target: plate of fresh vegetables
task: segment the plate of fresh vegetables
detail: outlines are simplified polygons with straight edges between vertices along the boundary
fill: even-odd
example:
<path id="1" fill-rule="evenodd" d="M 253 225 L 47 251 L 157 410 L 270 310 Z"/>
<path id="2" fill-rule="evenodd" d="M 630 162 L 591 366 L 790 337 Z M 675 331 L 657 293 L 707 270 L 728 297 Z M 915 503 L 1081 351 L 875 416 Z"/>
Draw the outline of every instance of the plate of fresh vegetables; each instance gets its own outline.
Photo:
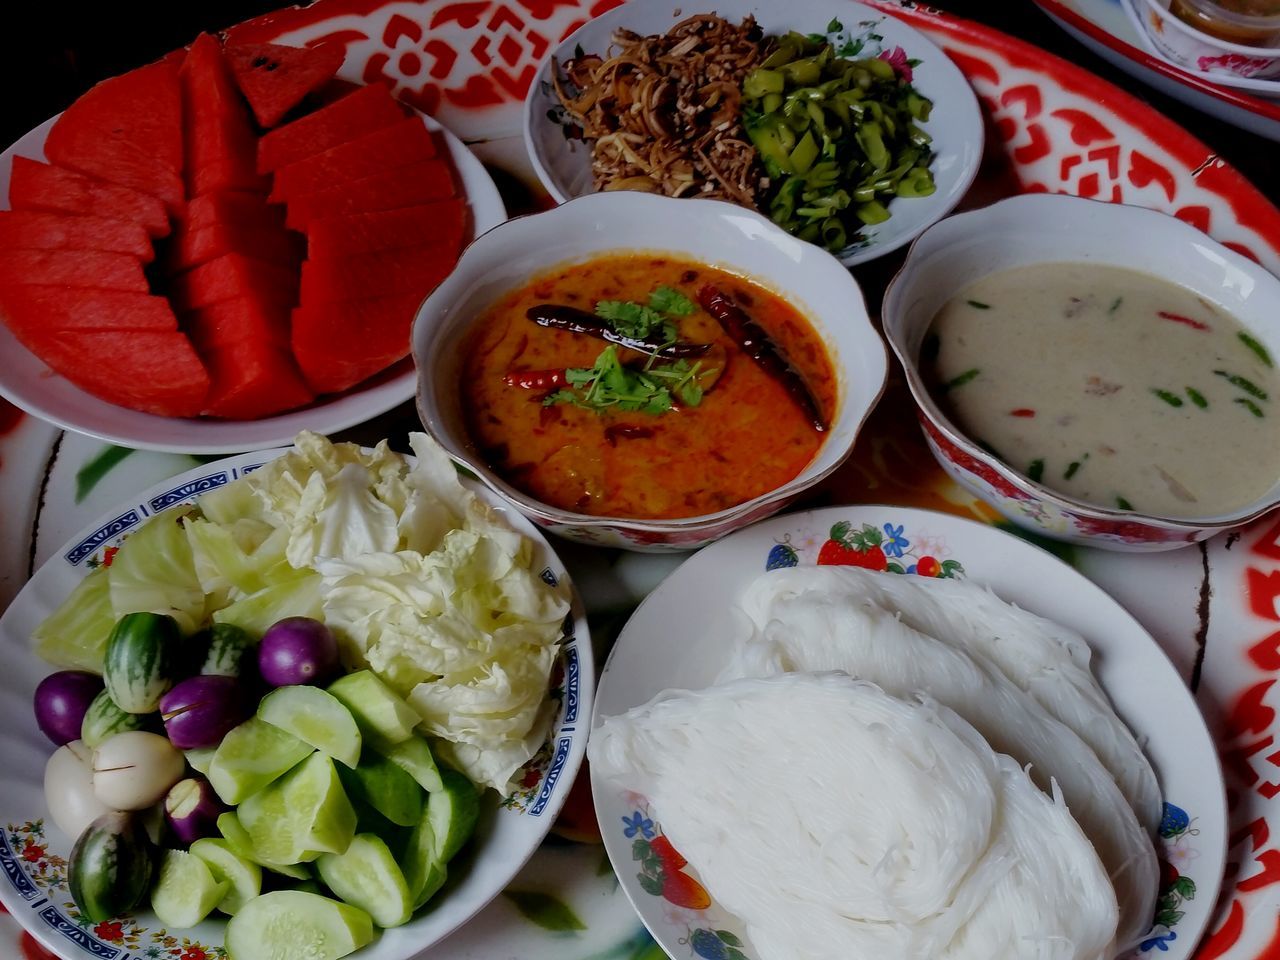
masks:
<path id="1" fill-rule="evenodd" d="M 850 266 L 898 249 L 956 206 L 974 180 L 982 154 L 984 129 L 976 97 L 961 72 L 938 47 L 913 28 L 873 8 L 848 0 L 807 0 L 784 4 L 737 0 L 701 10 L 646 0 L 632 0 L 586 23 L 551 52 L 539 71 L 526 100 L 524 134 L 532 165 L 549 193 L 559 201 L 602 190 L 639 190 L 680 197 L 723 199 L 760 211 L 793 234 L 826 248 Z"/>
<path id="2" fill-rule="evenodd" d="M 42 943 L 61 957 L 114 957 L 180 945 L 232 960 L 332 960 L 350 954 L 392 960 L 413 956 L 464 922 L 502 889 L 544 838 L 582 760 L 594 676 L 585 616 L 560 562 L 534 528 L 477 485 L 460 479 L 444 452 L 423 435 L 413 435 L 414 458 L 303 434 L 292 449 L 252 453 L 207 465 L 145 492 L 76 536 L 37 572 L 0 621 L 6 663 L 0 695 L 8 723 L 0 741 L 7 786 L 0 800 L 0 902 Z"/>

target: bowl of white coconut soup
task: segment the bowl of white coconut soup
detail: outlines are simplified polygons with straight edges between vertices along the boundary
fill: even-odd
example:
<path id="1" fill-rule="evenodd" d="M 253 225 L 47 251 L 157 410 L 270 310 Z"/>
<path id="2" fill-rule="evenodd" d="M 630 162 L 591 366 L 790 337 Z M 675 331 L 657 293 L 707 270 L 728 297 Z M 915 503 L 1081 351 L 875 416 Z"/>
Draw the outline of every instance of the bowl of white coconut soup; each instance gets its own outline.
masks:
<path id="1" fill-rule="evenodd" d="M 1055 195 L 1024 195 L 942 221 L 921 234 L 886 294 L 883 312 L 885 335 L 905 369 L 929 446 L 950 475 L 1020 526 L 1068 542 L 1128 551 L 1172 550 L 1249 521 L 1280 502 L 1280 279 L 1176 218 L 1146 209 Z"/>

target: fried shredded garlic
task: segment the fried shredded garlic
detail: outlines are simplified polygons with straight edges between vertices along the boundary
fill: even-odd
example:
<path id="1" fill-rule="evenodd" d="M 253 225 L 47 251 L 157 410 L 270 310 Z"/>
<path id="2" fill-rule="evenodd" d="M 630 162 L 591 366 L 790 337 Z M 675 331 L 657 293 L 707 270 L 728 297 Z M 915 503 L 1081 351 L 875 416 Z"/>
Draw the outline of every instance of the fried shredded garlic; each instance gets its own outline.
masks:
<path id="1" fill-rule="evenodd" d="M 555 90 L 570 119 L 581 127 L 583 138 L 591 145 L 594 183 L 597 190 L 640 190 L 668 195 L 724 199 L 752 207 L 767 184 L 755 150 L 742 127 L 741 90 L 744 77 L 763 60 L 765 48 L 762 32 L 750 16 L 738 25 L 711 14 L 688 17 L 663 35 L 644 36 L 622 29 L 615 32 L 607 56 L 585 55 L 552 67 Z"/>

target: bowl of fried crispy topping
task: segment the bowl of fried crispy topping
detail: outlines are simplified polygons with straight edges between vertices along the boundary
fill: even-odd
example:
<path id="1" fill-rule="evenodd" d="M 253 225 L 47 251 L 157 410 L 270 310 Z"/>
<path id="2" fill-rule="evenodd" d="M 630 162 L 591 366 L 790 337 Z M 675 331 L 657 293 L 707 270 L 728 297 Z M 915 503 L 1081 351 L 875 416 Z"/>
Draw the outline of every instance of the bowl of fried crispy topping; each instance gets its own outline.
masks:
<path id="1" fill-rule="evenodd" d="M 904 245 L 956 206 L 976 176 L 984 134 L 977 101 L 962 74 L 936 46 L 909 26 L 873 8 L 848 0 L 794 0 L 786 4 L 741 0 L 716 4 L 715 13 L 682 11 L 661 0 L 632 0 L 585 24 L 549 54 L 526 98 L 525 139 L 533 165 L 545 188 L 558 202 L 597 191 L 635 190 L 685 198 L 722 199 L 759 211 L 794 235 L 828 249 L 850 266 Z"/>

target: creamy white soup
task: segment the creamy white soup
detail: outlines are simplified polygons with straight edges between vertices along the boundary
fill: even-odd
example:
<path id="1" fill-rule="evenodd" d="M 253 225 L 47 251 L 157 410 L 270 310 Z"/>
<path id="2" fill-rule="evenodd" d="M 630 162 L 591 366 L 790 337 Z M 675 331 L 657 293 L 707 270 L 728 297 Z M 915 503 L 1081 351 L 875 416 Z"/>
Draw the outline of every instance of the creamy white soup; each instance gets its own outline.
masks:
<path id="1" fill-rule="evenodd" d="M 1082 263 L 1046 263 L 1004 270 L 977 281 L 943 305 L 922 345 L 921 364 L 941 409 L 965 434 L 1030 479 L 1081 501 L 1168 517 L 1205 517 L 1230 512 L 1260 499 L 1280 475 L 1280 377 L 1266 348 L 1228 313 L 1193 292 L 1150 275 L 1126 269 Z"/>

